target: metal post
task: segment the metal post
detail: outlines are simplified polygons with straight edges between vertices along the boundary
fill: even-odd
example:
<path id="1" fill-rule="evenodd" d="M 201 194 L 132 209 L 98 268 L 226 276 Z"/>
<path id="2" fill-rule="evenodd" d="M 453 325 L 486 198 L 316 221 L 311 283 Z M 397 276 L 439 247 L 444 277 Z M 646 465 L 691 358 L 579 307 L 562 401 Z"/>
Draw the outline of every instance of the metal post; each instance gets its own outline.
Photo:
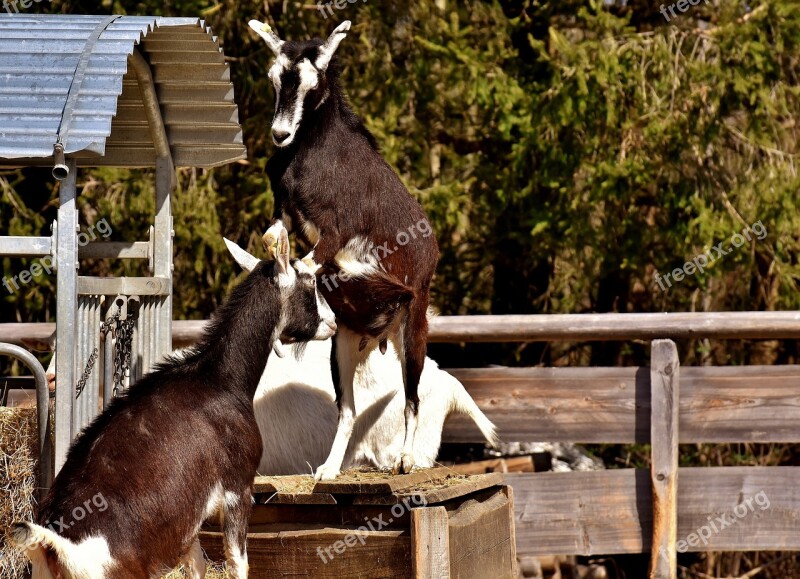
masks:
<path id="1" fill-rule="evenodd" d="M 77 280 L 78 248 L 77 239 L 78 217 L 76 205 L 76 163 L 74 159 L 67 159 L 67 166 L 69 171 L 66 179 L 60 183 L 60 202 L 58 211 L 57 246 L 56 250 L 57 290 L 56 396 L 55 409 L 55 446 L 54 469 L 56 475 L 66 460 L 68 448 L 75 433 L 72 429 L 72 418 L 75 399 L 75 362 L 77 295 Z"/>

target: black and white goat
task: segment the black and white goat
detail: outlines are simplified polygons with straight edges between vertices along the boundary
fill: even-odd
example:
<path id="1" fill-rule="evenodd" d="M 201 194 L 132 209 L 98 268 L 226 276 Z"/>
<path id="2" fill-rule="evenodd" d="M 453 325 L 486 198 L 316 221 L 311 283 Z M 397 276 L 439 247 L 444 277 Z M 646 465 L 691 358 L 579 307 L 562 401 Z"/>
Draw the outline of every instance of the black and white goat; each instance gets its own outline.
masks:
<path id="1" fill-rule="evenodd" d="M 317 272 L 325 295 L 341 326 L 335 342 L 334 371 L 340 419 L 329 458 L 316 472 L 316 479 L 332 479 L 339 473 L 355 423 L 353 380 L 356 370 L 377 347 L 384 353 L 390 339 L 400 358 L 406 398 L 403 450 L 394 463 L 394 471 L 409 472 L 415 465 L 413 451 L 419 398 L 418 387 L 427 351 L 429 288 L 438 259 L 438 247 L 423 210 L 380 154 L 375 140 L 348 105 L 339 83 L 339 68 L 335 52 L 351 26 L 347 20 L 337 27 L 327 40 L 283 41 L 265 24 L 252 20 L 249 25 L 262 37 L 277 58 L 268 72 L 276 93 L 276 109 L 271 136 L 277 150 L 266 166 L 275 196 L 275 227 L 287 226 L 312 253 L 314 261 L 323 268 Z"/>
<path id="2" fill-rule="evenodd" d="M 302 262 L 289 259 L 289 243 L 285 229 L 280 235 L 276 263 L 259 262 L 216 313 L 198 346 L 182 356 L 168 359 L 118 398 L 78 436 L 38 513 L 37 523 L 17 523 L 11 532 L 15 542 L 24 547 L 34 567 L 33 578 L 80 579 L 135 579 L 154 577 L 183 561 L 194 579 L 205 575 L 205 566 L 197 535 L 204 520 L 221 515 L 229 575 L 241 579 L 247 576 L 246 534 L 251 508 L 252 482 L 262 455 L 262 443 L 253 409 L 253 396 L 275 343 L 330 338 L 335 332 L 334 315 L 317 293 L 315 277 Z"/>

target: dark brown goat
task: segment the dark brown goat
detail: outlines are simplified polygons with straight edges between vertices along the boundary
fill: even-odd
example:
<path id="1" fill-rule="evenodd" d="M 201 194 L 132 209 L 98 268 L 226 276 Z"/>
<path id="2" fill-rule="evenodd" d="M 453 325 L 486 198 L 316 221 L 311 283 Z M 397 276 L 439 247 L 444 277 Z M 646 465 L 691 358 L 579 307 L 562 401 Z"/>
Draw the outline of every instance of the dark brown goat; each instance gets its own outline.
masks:
<path id="1" fill-rule="evenodd" d="M 429 288 L 438 259 L 438 246 L 423 210 L 379 152 L 376 141 L 348 105 L 339 84 L 339 67 L 334 53 L 351 24 L 345 20 L 327 40 L 282 42 L 267 25 L 252 20 L 250 26 L 264 39 L 277 58 L 269 73 L 276 92 L 276 111 L 271 135 L 278 148 L 266 167 L 275 195 L 276 227 L 287 226 L 313 254 L 313 260 L 322 266 L 320 281 L 341 326 L 336 342 L 334 375 L 338 375 L 339 426 L 329 458 L 316 472 L 317 479 L 330 479 L 338 475 L 354 422 L 353 378 L 357 368 L 375 347 L 385 350 L 387 338 L 392 340 L 402 362 L 406 399 L 406 436 L 403 451 L 394 468 L 407 472 L 414 466 L 413 448 L 418 406 L 418 386 L 427 350 Z"/>
<path id="2" fill-rule="evenodd" d="M 302 262 L 290 262 L 288 238 L 283 230 L 276 263 L 260 262 L 219 308 L 198 346 L 184 356 L 168 359 L 116 400 L 77 438 L 38 513 L 37 523 L 17 523 L 12 534 L 33 562 L 34 576 L 70 579 L 148 579 L 184 561 L 193 578 L 205 576 L 205 566 L 198 539 L 201 523 L 212 516 L 221 515 L 229 575 L 238 579 L 247 577 L 246 533 L 251 509 L 252 484 L 262 453 L 262 443 L 253 408 L 253 397 L 270 353 L 278 340 L 299 341 L 330 338 L 335 332 L 334 314 L 319 297 L 313 275 Z"/>

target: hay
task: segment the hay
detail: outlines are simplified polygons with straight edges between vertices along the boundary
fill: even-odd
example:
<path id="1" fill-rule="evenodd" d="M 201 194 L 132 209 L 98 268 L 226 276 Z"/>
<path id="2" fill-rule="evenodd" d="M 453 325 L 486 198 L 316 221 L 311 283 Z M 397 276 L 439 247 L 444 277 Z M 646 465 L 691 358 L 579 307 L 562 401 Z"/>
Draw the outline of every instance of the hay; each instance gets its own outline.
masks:
<path id="1" fill-rule="evenodd" d="M 224 569 L 224 566 L 213 562 L 207 561 L 207 569 L 205 579 L 227 579 L 227 575 Z M 162 579 L 186 579 L 188 576 L 184 571 L 183 567 L 181 566 L 172 571 L 163 577 Z"/>
<path id="2" fill-rule="evenodd" d="M 9 544 L 7 535 L 10 524 L 16 521 L 33 519 L 37 481 L 37 462 L 38 458 L 37 439 L 37 417 L 35 408 L 12 408 L 0 407 L 0 530 L 0 579 L 17 579 L 24 576 L 27 566 L 27 559 L 14 547 Z"/>

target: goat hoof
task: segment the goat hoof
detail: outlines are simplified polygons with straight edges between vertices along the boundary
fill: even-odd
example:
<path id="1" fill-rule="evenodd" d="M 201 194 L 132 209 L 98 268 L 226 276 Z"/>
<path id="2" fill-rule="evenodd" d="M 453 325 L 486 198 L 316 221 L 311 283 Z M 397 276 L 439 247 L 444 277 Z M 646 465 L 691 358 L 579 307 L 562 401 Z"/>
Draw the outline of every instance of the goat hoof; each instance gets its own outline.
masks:
<path id="1" fill-rule="evenodd" d="M 334 480 L 340 473 L 340 469 L 327 466 L 323 464 L 317 470 L 314 476 L 315 481 L 327 481 Z"/>
<path id="2" fill-rule="evenodd" d="M 412 455 L 406 454 L 404 453 L 401 458 L 401 471 L 404 475 L 412 472 L 416 466 L 414 458 Z"/>

